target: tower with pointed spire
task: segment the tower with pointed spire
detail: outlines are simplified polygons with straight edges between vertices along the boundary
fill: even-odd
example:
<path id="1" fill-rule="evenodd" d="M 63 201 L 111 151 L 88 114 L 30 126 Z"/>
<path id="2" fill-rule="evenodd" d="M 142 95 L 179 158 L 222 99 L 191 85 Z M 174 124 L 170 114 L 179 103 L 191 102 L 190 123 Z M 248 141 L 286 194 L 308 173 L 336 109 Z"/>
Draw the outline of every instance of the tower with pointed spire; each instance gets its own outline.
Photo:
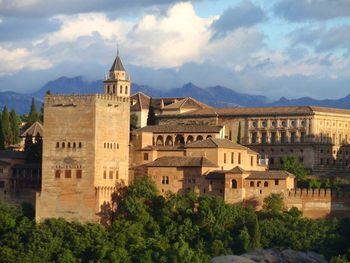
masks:
<path id="1" fill-rule="evenodd" d="M 131 87 L 130 77 L 127 77 L 126 71 L 121 59 L 119 55 L 119 47 L 117 50 L 117 55 L 113 63 L 113 64 L 105 78 L 104 83 L 104 93 L 107 94 L 111 94 L 116 95 L 122 97 L 130 97 L 130 85 Z"/>

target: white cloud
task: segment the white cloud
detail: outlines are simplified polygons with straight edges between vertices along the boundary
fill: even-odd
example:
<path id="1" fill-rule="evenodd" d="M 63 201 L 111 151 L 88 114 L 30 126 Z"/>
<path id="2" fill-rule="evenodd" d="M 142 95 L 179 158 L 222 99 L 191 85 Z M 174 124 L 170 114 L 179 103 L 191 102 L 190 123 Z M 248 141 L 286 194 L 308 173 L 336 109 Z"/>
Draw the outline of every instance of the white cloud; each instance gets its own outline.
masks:
<path id="1" fill-rule="evenodd" d="M 50 67 L 53 65 L 49 61 L 36 55 L 24 48 L 18 48 L 10 50 L 0 46 L 0 76 L 8 74 L 12 74 L 18 71 L 23 69 L 38 70 L 45 69 Z"/>
<path id="2" fill-rule="evenodd" d="M 104 14 L 94 13 L 87 14 L 83 14 L 68 16 L 63 16 L 63 15 L 52 18 L 58 20 L 62 24 L 59 30 L 53 33 L 46 35 L 43 39 L 39 40 L 39 44 L 47 40 L 50 45 L 55 45 L 64 42 L 72 42 L 76 41 L 79 37 L 86 36 L 93 37 L 93 35 L 97 33 L 105 40 L 113 40 L 116 36 L 124 38 L 125 33 L 130 29 L 132 25 L 130 22 L 118 21 L 119 20 L 113 21 L 109 20 Z"/>

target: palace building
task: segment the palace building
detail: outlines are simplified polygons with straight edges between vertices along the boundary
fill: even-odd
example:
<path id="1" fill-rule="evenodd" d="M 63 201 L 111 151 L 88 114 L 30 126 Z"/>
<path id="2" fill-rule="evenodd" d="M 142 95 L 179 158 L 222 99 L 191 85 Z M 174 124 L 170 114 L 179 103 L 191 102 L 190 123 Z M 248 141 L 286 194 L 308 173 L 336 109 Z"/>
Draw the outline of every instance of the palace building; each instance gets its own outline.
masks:
<path id="1" fill-rule="evenodd" d="M 278 168 L 282 161 L 284 156 L 291 155 L 296 156 L 304 165 L 308 169 L 314 173 L 321 174 L 325 174 L 335 171 L 349 172 L 350 158 L 350 110 L 327 108 L 308 106 L 298 106 L 294 107 L 268 107 L 246 108 L 221 108 L 201 109 L 180 114 L 166 115 L 161 115 L 157 116 L 160 125 L 195 124 L 216 125 L 220 125 L 224 127 L 225 133 L 224 137 L 233 141 L 240 141 L 240 143 L 256 151 L 261 155 L 269 159 L 269 166 L 272 168 Z"/>

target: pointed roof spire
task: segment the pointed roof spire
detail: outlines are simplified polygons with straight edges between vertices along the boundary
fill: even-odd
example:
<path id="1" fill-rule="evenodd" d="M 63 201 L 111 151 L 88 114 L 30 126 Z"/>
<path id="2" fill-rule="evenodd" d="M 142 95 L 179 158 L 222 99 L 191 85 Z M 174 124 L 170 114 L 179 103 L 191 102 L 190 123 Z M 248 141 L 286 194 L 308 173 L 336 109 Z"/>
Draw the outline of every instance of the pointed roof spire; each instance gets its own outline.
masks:
<path id="1" fill-rule="evenodd" d="M 110 67 L 110 72 L 117 71 L 125 71 L 124 65 L 123 64 L 119 56 L 119 44 L 117 44 L 117 55 L 111 68 Z"/>

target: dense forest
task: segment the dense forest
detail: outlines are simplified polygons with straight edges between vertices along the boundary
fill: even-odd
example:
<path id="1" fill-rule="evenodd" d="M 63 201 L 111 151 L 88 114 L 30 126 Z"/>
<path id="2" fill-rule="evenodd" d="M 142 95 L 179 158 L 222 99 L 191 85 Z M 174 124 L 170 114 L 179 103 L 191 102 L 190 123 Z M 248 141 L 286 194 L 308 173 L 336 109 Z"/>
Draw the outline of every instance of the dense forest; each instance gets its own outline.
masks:
<path id="1" fill-rule="evenodd" d="M 314 220 L 303 218 L 298 209 L 284 210 L 282 197 L 276 194 L 266 197 L 262 211 L 256 212 L 253 208 L 236 205 L 225 204 L 222 199 L 207 196 L 199 197 L 192 191 L 185 195 L 170 194 L 164 197 L 158 195 L 154 183 L 146 178 L 135 180 L 133 185 L 121 188 L 114 197 L 117 207 L 116 211 L 106 210 L 105 216 L 109 219 L 105 225 L 88 223 L 68 222 L 62 219 L 50 219 L 38 224 L 33 221 L 33 211 L 30 206 L 23 204 L 21 208 L 0 202 L 0 261 L 4 263 L 11 262 L 173 262 L 207 262 L 214 256 L 229 254 L 239 254 L 258 248 L 289 248 L 301 251 L 314 251 L 324 255 L 331 262 L 346 262 L 350 257 L 350 224 L 348 219 L 324 219 Z"/>

